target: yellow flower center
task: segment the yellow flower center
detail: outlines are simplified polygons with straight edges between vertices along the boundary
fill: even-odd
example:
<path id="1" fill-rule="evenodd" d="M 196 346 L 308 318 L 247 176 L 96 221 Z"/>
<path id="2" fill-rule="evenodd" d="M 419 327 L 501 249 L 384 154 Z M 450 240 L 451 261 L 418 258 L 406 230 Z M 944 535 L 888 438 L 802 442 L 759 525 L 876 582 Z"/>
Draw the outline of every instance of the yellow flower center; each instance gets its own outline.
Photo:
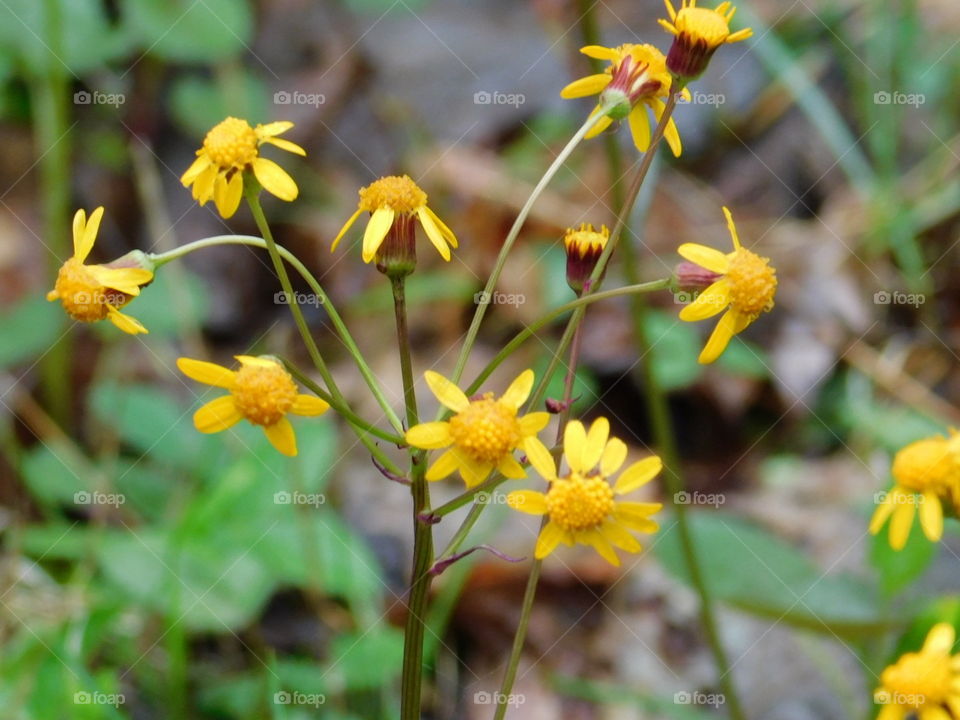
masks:
<path id="1" fill-rule="evenodd" d="M 258 140 L 255 130 L 244 120 L 232 117 L 228 117 L 213 128 L 207 133 L 203 143 L 203 151 L 215 165 L 225 169 L 233 168 L 241 169 L 252 163 L 258 156 Z"/>
<path id="2" fill-rule="evenodd" d="M 242 365 L 235 375 L 235 385 L 231 390 L 237 409 L 251 423 L 263 426 L 272 425 L 281 419 L 291 408 L 298 394 L 298 389 L 287 371 L 276 362 L 269 365 L 251 364 Z"/>
<path id="3" fill-rule="evenodd" d="M 359 190 L 360 199 L 359 209 L 371 212 L 381 208 L 389 208 L 398 213 L 413 213 L 427 205 L 427 195 L 408 175 L 401 176 L 390 176 L 384 177 Z"/>
<path id="4" fill-rule="evenodd" d="M 688 40 L 694 42 L 703 42 L 710 48 L 716 47 L 724 43 L 729 35 L 729 26 L 725 17 L 715 10 L 696 7 L 686 7 L 679 11 L 674 24 L 681 35 L 687 35 Z"/>
<path id="5" fill-rule="evenodd" d="M 739 248 L 732 255 L 726 276 L 730 283 L 730 291 L 731 305 L 745 315 L 755 316 L 773 308 L 777 285 L 776 272 L 769 264 L 769 260 L 743 248 Z"/>
<path id="6" fill-rule="evenodd" d="M 572 252 L 582 257 L 589 252 L 602 252 L 606 245 L 609 238 L 609 230 L 603 225 L 600 231 L 595 231 L 591 224 L 582 224 L 578 230 L 568 229 L 564 237 L 564 244 L 568 254 Z"/>
<path id="7" fill-rule="evenodd" d="M 108 305 L 121 306 L 129 299 L 124 293 L 103 287 L 77 258 L 69 258 L 60 269 L 55 284 L 55 289 L 66 313 L 75 320 L 86 322 L 94 322 L 104 319 L 108 313 Z"/>
<path id="8" fill-rule="evenodd" d="M 948 490 L 952 484 L 953 479 L 957 477 L 960 465 L 952 452 L 948 441 L 940 437 L 932 437 L 915 442 L 901 449 L 895 456 L 892 468 L 892 473 L 897 483 L 910 489 L 919 491 L 930 490 Z"/>
<path id="9" fill-rule="evenodd" d="M 550 519 L 565 530 L 573 531 L 584 530 L 599 527 L 614 509 L 614 491 L 607 481 L 602 475 L 584 476 L 578 473 L 572 473 L 567 477 L 555 480 L 547 493 L 546 503 Z"/>
<path id="10" fill-rule="evenodd" d="M 900 658 L 898 662 L 884 671 L 881 676 L 881 682 L 889 695 L 885 700 L 892 704 L 918 708 L 928 703 L 937 704 L 943 703 L 952 692 L 953 676 L 949 668 L 949 658 L 937 653 L 908 653 Z"/>
<path id="11" fill-rule="evenodd" d="M 449 423 L 450 431 L 456 446 L 477 462 L 488 463 L 496 463 L 515 448 L 521 440 L 521 432 L 516 410 L 493 398 L 493 393 L 486 393 L 481 400 L 471 401 L 469 407 L 452 417 Z"/>

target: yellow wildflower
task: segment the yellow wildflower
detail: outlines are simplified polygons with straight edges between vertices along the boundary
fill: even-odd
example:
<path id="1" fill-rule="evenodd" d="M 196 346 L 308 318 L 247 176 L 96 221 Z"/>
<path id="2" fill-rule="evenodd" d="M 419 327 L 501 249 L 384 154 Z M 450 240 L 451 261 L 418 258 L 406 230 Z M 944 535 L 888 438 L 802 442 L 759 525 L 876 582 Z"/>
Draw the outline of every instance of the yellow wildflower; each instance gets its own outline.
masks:
<path id="1" fill-rule="evenodd" d="M 212 198 L 221 216 L 228 219 L 237 211 L 243 192 L 244 172 L 251 171 L 264 189 L 282 200 L 293 201 L 298 195 L 298 187 L 292 178 L 276 163 L 260 156 L 260 146 L 265 142 L 299 155 L 306 155 L 302 147 L 277 136 L 294 127 L 292 122 L 284 121 L 251 127 L 246 120 L 228 117 L 209 131 L 204 139 L 202 148 L 196 151 L 197 158 L 182 176 L 181 181 L 186 188 L 192 186 L 193 198 L 203 205 Z"/>
<path id="2" fill-rule="evenodd" d="M 627 447 L 619 438 L 609 436 L 609 421 L 602 417 L 594 421 L 588 433 L 580 421 L 570 421 L 564 431 L 564 453 L 569 471 L 562 477 L 549 452 L 536 450 L 527 454 L 531 464 L 550 485 L 546 493 L 527 490 L 511 492 L 506 501 L 515 510 L 536 515 L 547 515 L 549 519 L 539 535 L 534 555 L 539 560 L 550 554 L 561 542 L 568 546 L 583 544 L 592 546 L 602 557 L 615 566 L 621 564 L 614 547 L 636 554 L 643 548 L 630 531 L 652 533 L 658 531 L 658 524 L 649 517 L 662 508 L 662 504 L 620 501 L 615 498 L 633 491 L 652 480 L 663 467 L 659 457 L 651 456 L 630 465 L 611 486 L 608 479 L 619 471 L 627 456 Z"/>
<path id="3" fill-rule="evenodd" d="M 292 378 L 279 361 L 269 356 L 258 357 L 239 355 L 240 369 L 235 371 L 216 364 L 184 357 L 177 360 L 178 369 L 193 380 L 229 390 L 230 394 L 222 396 L 200 407 L 194 414 L 194 423 L 197 430 L 203 433 L 216 433 L 231 427 L 242 419 L 261 427 L 271 444 L 284 455 L 295 456 L 297 452 L 295 433 L 286 415 L 317 416 L 329 410 L 329 404 L 317 397 L 300 393 Z"/>
<path id="4" fill-rule="evenodd" d="M 513 456 L 514 450 L 521 449 L 529 454 L 547 450 L 536 436 L 549 423 L 549 413 L 535 411 L 518 418 L 518 410 L 528 398 L 534 382 L 534 372 L 528 369 L 518 376 L 498 400 L 489 392 L 471 400 L 453 383 L 436 372 L 427 371 L 424 376 L 429 387 L 440 402 L 455 413 L 448 421 L 420 423 L 406 431 L 406 440 L 410 445 L 423 449 L 446 449 L 425 473 L 428 480 L 441 480 L 458 469 L 468 489 L 479 485 L 495 467 L 507 478 L 523 478 L 526 472 Z"/>
<path id="5" fill-rule="evenodd" d="M 418 220 L 431 242 L 443 258 L 449 262 L 451 255 L 449 247 L 457 248 L 458 243 L 455 235 L 427 204 L 428 196 L 408 175 L 383 177 L 359 190 L 358 209 L 346 222 L 332 243 L 331 251 L 335 250 L 341 239 L 362 213 L 367 212 L 371 214 L 364 233 L 362 252 L 363 261 L 368 264 L 375 258 L 391 230 L 398 233 L 409 243 L 413 242 L 413 220 Z M 413 250 L 413 246 L 401 249 L 408 256 Z"/>
<path id="6" fill-rule="evenodd" d="M 777 287 L 776 270 L 769 265 L 769 260 L 742 247 L 730 211 L 723 207 L 734 248 L 733 252 L 725 253 L 710 247 L 693 243 L 685 243 L 678 248 L 678 253 L 686 259 L 721 276 L 678 314 L 682 321 L 696 321 L 706 319 L 727 310 L 715 328 L 699 357 L 699 363 L 711 363 L 720 356 L 733 336 L 744 330 L 762 313 L 772 310 Z"/>
<path id="7" fill-rule="evenodd" d="M 561 97 L 569 99 L 601 94 L 601 102 L 593 111 L 594 115 L 603 111 L 604 100 L 610 103 L 614 110 L 599 121 L 585 137 L 593 137 L 605 130 L 615 118 L 627 117 L 633 141 L 638 150 L 645 152 L 649 146 L 651 134 L 647 108 L 652 111 L 658 123 L 666 107 L 661 99 L 669 94 L 672 79 L 666 69 L 664 56 L 656 47 L 646 44 L 625 44 L 616 47 L 588 46 L 581 48 L 582 53 L 592 58 L 608 61 L 609 65 L 604 72 L 581 78 L 567 85 L 561 92 Z M 675 123 L 671 117 L 666 127 L 664 136 L 676 157 L 681 154 L 682 146 Z M 621 104 L 613 104 L 616 99 L 621 99 Z M 689 94 L 684 90 L 684 96 L 689 98 Z"/>
<path id="8" fill-rule="evenodd" d="M 592 225 L 585 223 L 578 229 L 568 228 L 564 236 L 564 246 L 566 254 L 566 277 L 568 284 L 578 295 L 582 293 L 585 285 L 589 280 L 609 239 L 609 229 L 602 225 L 599 231 L 595 230 Z"/>
<path id="9" fill-rule="evenodd" d="M 906 653 L 880 674 L 881 687 L 875 691 L 874 699 L 882 708 L 876 720 L 903 720 L 909 716 L 921 720 L 948 720 L 960 718 L 960 655 L 952 654 L 955 637 L 955 628 L 947 623 L 939 623 L 930 630 L 920 651 Z"/>
<path id="10" fill-rule="evenodd" d="M 659 24 L 675 37 L 666 60 L 666 67 L 675 76 L 685 82 L 697 78 L 705 71 L 714 52 L 722 45 L 741 41 L 752 36 L 752 29 L 748 28 L 731 33 L 729 24 L 737 10 L 730 1 L 723 2 L 714 9 L 697 7 L 697 0 L 682 0 L 680 10 L 675 10 L 671 0 L 664 0 L 670 20 L 658 19 Z"/>
<path id="11" fill-rule="evenodd" d="M 118 309 L 140 294 L 140 288 L 153 280 L 153 272 L 143 267 L 130 267 L 120 266 L 124 260 L 117 261 L 113 265 L 88 265 L 84 264 L 95 243 L 104 208 L 98 206 L 87 219 L 83 209 L 78 209 L 73 218 L 73 238 L 74 254 L 59 270 L 54 289 L 46 294 L 47 301 L 59 300 L 69 316 L 78 321 L 91 322 L 108 319 L 118 328 L 129 334 L 148 333 L 147 329 L 136 319 L 122 313 Z"/>
<path id="12" fill-rule="evenodd" d="M 909 536 L 915 514 L 919 511 L 920 523 L 925 536 L 932 542 L 940 541 L 943 530 L 943 510 L 942 499 L 954 498 L 960 483 L 960 457 L 956 443 L 960 437 L 955 435 L 951 440 L 937 435 L 911 443 L 896 453 L 891 470 L 895 483 L 894 487 L 886 494 L 874 513 L 869 529 L 872 534 L 877 534 L 890 518 L 889 543 L 895 551 L 904 547 Z"/>

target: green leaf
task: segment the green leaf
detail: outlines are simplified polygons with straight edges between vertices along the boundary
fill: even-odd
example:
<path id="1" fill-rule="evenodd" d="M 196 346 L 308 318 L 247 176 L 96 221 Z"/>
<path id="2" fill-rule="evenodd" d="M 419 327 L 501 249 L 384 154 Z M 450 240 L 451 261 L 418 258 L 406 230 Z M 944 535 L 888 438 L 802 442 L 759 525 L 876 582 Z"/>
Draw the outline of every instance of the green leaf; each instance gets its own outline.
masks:
<path id="1" fill-rule="evenodd" d="M 333 687 L 351 690 L 368 690 L 379 689 L 392 683 L 399 675 L 402 664 L 403 648 L 403 637 L 400 631 L 382 623 L 361 632 L 336 636 L 331 644 L 329 660 L 333 663 L 327 677 L 328 683 Z"/>
<path id="2" fill-rule="evenodd" d="M 268 91 L 264 81 L 246 69 L 241 69 L 237 78 L 231 78 L 232 82 L 215 81 L 200 77 L 186 77 L 178 79 L 173 85 L 171 91 L 171 106 L 174 117 L 186 131 L 195 136 L 202 137 L 215 125 L 228 116 L 244 117 L 253 124 L 272 120 L 267 117 Z"/>
<path id="3" fill-rule="evenodd" d="M 150 332 L 152 338 L 176 336 L 186 330 L 198 328 L 208 316 L 210 303 L 208 292 L 200 278 L 188 272 L 173 272 L 165 268 L 156 274 L 154 282 L 147 286 L 126 310 L 140 321 Z M 114 340 L 125 337 L 109 324 L 102 323 L 103 330 L 109 334 L 109 338 Z"/>
<path id="4" fill-rule="evenodd" d="M 6 368 L 36 358 L 57 343 L 66 327 L 66 318 L 58 303 L 48 302 L 43 295 L 27 297 L 12 309 L 0 316 L 0 337 L 4 338 L 0 345 L 0 368 Z"/>
<path id="5" fill-rule="evenodd" d="M 652 347 L 651 351 L 654 374 L 662 388 L 667 391 L 688 386 L 699 377 L 704 368 L 696 361 L 700 351 L 699 338 L 695 330 L 690 324 L 679 321 L 674 314 L 656 310 L 649 310 L 646 314 L 645 332 L 647 341 Z"/>
<path id="6" fill-rule="evenodd" d="M 200 3 L 193 0 L 134 0 L 125 5 L 131 26 L 138 33 L 141 42 L 149 53 L 170 61 L 206 63 L 224 59 L 249 48 L 253 33 L 253 16 L 247 0 L 204 0 Z"/>
<path id="7" fill-rule="evenodd" d="M 848 574 L 825 574 L 800 552 L 765 530 L 724 513 L 687 512 L 705 581 L 714 597 L 735 607 L 762 617 L 768 617 L 811 630 L 846 636 L 870 634 L 885 626 L 874 590 L 864 582 Z M 685 581 L 689 580 L 678 532 L 663 532 L 655 548 L 657 556 L 669 571 Z"/>
<path id="8" fill-rule="evenodd" d="M 737 336 L 730 343 L 717 361 L 717 365 L 730 374 L 752 379 L 765 379 L 770 376 L 769 361 L 765 351 L 757 345 L 748 342 Z"/>
<path id="9" fill-rule="evenodd" d="M 924 535 L 918 521 L 914 523 L 906 544 L 900 551 L 893 550 L 889 543 L 889 520 L 886 527 L 876 535 L 871 537 L 871 544 L 869 556 L 870 563 L 879 573 L 881 591 L 890 596 L 903 589 L 918 578 L 928 567 L 936 555 L 938 544 L 930 542 Z"/>

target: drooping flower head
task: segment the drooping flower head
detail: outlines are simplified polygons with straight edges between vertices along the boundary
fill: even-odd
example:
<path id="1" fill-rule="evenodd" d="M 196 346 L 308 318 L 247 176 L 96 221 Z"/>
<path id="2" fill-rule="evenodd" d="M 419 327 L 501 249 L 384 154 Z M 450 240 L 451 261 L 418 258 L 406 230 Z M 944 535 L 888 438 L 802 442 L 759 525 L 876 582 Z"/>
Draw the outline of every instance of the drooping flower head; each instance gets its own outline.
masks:
<path id="1" fill-rule="evenodd" d="M 273 161 L 260 156 L 260 146 L 267 143 L 299 155 L 305 155 L 303 148 L 287 140 L 277 137 L 294 126 L 292 122 L 282 121 L 251 127 L 246 120 L 228 117 L 208 132 L 200 149 L 196 151 L 197 158 L 182 176 L 181 181 L 186 188 L 192 186 L 193 197 L 201 206 L 213 199 L 222 218 L 229 218 L 237 211 L 243 192 L 244 173 L 251 171 L 264 189 L 282 200 L 293 201 L 298 195 L 298 187 L 289 174 Z"/>
<path id="2" fill-rule="evenodd" d="M 699 77 L 706 69 L 715 51 L 722 45 L 741 41 L 752 36 L 752 29 L 747 28 L 731 33 L 729 24 L 737 10 L 730 1 L 723 2 L 714 9 L 697 7 L 697 0 L 682 0 L 679 11 L 675 10 L 671 0 L 664 0 L 670 20 L 658 19 L 659 23 L 675 37 L 666 59 L 666 69 L 684 84 Z"/>
<path id="3" fill-rule="evenodd" d="M 895 483 L 894 487 L 886 493 L 875 511 L 870 524 L 870 533 L 877 534 L 890 519 L 889 542 L 894 551 L 902 549 L 907 542 L 915 515 L 919 512 L 921 527 L 925 536 L 932 542 L 940 541 L 943 530 L 943 501 L 955 499 L 960 488 L 960 436 L 955 434 L 949 439 L 937 435 L 914 442 L 903 448 L 895 455 L 891 470 Z"/>
<path id="4" fill-rule="evenodd" d="M 587 46 L 580 51 L 589 57 L 610 62 L 604 72 L 581 78 L 567 85 L 561 92 L 561 97 L 569 99 L 601 94 L 600 102 L 592 114 L 607 113 L 585 137 L 594 137 L 608 127 L 614 119 L 627 118 L 634 144 L 643 153 L 649 148 L 651 133 L 647 107 L 653 112 L 658 123 L 665 109 L 662 99 L 669 94 L 672 79 L 667 71 L 663 54 L 654 46 L 646 44 L 626 44 L 615 47 Z M 664 135 L 675 156 L 679 156 L 682 149 L 680 138 L 674 121 L 669 119 Z"/>
<path id="5" fill-rule="evenodd" d="M 534 381 L 534 371 L 526 370 L 514 380 L 503 395 L 498 399 L 490 392 L 470 399 L 453 383 L 436 372 L 427 371 L 424 376 L 429 387 L 440 402 L 455 413 L 448 421 L 420 423 L 406 431 L 406 441 L 413 446 L 425 450 L 449 448 L 437 458 L 426 473 L 427 480 L 441 480 L 458 469 L 468 489 L 482 483 L 495 467 L 508 478 L 523 478 L 526 473 L 512 453 L 519 448 L 528 454 L 547 450 L 536 436 L 549 423 L 549 413 L 533 412 L 519 417 L 518 411 L 530 394 Z"/>
<path id="6" fill-rule="evenodd" d="M 769 264 L 769 260 L 742 247 L 730 211 L 723 207 L 734 248 L 733 252 L 725 253 L 710 247 L 693 243 L 682 244 L 678 249 L 679 254 L 686 259 L 718 275 L 718 279 L 699 295 L 695 301 L 683 308 L 679 315 L 682 321 L 695 321 L 706 319 L 726 311 L 719 321 L 699 357 L 699 363 L 711 363 L 721 355 L 732 337 L 745 329 L 762 313 L 772 310 L 777 287 L 776 270 Z"/>
<path id="7" fill-rule="evenodd" d="M 290 414 L 309 416 L 321 415 L 329 409 L 329 404 L 317 397 L 300 393 L 291 376 L 277 359 L 269 356 L 251 356 L 239 355 L 240 369 L 235 371 L 213 363 L 187 358 L 178 358 L 177 365 L 182 372 L 193 380 L 229 390 L 229 394 L 212 400 L 198 409 L 193 418 L 196 429 L 203 433 L 215 433 L 228 429 L 242 419 L 262 427 L 267 438 L 278 451 L 287 456 L 295 456 L 297 452 L 296 438 L 292 425 L 286 416 Z"/>
<path id="8" fill-rule="evenodd" d="M 602 225 L 599 231 L 595 230 L 591 224 L 583 223 L 579 229 L 568 228 L 564 236 L 564 246 L 566 254 L 566 277 L 568 284 L 578 295 L 582 293 L 585 285 L 592 274 L 603 251 L 609 239 L 609 229 Z"/>
<path id="9" fill-rule="evenodd" d="M 651 456 L 630 465 L 611 486 L 609 479 L 620 470 L 627 457 L 627 447 L 619 438 L 609 436 L 609 420 L 601 417 L 594 421 L 588 433 L 580 421 L 571 421 L 566 425 L 564 435 L 564 455 L 569 470 L 562 476 L 549 451 L 537 449 L 527 454 L 531 464 L 550 485 L 546 493 L 527 490 L 511 492 L 506 501 L 515 510 L 536 515 L 547 515 L 549 519 L 539 535 L 535 550 L 535 558 L 541 559 L 547 556 L 561 543 L 567 545 L 582 544 L 591 546 L 605 559 L 613 565 L 621 564 L 614 547 L 633 553 L 641 551 L 642 546 L 629 531 L 652 533 L 657 531 L 659 525 L 650 517 L 662 508 L 662 504 L 620 501 L 617 497 L 633 491 L 652 480 L 663 467 L 659 457 Z"/>
<path id="10" fill-rule="evenodd" d="M 415 248 L 415 221 L 419 221 L 427 236 L 444 260 L 450 261 L 450 247 L 456 248 L 458 243 L 455 235 L 427 204 L 427 195 L 408 175 L 383 177 L 359 190 L 358 209 L 346 222 L 332 243 L 331 251 L 335 250 L 341 239 L 362 213 L 367 212 L 371 215 L 365 230 L 362 249 L 363 262 L 368 263 L 376 259 L 383 272 L 393 271 L 405 274 L 412 271 L 416 261 Z"/>
<path id="11" fill-rule="evenodd" d="M 917 652 L 907 652 L 880 674 L 881 687 L 875 691 L 874 701 L 883 707 L 876 720 L 905 720 L 908 716 L 921 720 L 951 720 L 960 717 L 960 656 L 952 653 L 955 640 L 955 628 L 947 623 L 940 623 L 931 628 L 921 649 Z"/>
<path id="12" fill-rule="evenodd" d="M 97 207 L 87 219 L 84 209 L 77 210 L 73 219 L 73 239 L 74 253 L 59 270 L 54 289 L 46 294 L 47 301 L 59 300 L 67 314 L 73 319 L 84 322 L 93 322 L 108 319 L 118 328 L 129 334 L 148 333 L 147 329 L 135 318 L 122 313 L 118 310 L 140 294 L 141 287 L 153 281 L 153 273 L 143 253 L 133 253 L 107 265 L 87 265 L 83 263 L 93 248 L 104 211 L 104 207 Z"/>

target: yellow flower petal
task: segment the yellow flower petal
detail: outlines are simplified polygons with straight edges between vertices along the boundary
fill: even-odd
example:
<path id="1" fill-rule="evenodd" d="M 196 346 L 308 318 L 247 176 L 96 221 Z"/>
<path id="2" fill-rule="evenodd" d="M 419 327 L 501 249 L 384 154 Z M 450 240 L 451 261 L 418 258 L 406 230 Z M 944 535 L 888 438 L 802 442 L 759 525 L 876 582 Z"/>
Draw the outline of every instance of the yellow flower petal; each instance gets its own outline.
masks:
<path id="1" fill-rule="evenodd" d="M 255 176 L 265 190 L 284 201 L 293 201 L 298 195 L 298 188 L 295 182 L 286 171 L 274 162 L 265 158 L 259 157 L 252 162 Z"/>
<path id="2" fill-rule="evenodd" d="M 467 489 L 472 488 L 480 484 L 487 478 L 494 466 L 492 463 L 484 463 L 478 462 L 463 454 L 460 454 L 460 474 L 466 485 Z"/>
<path id="3" fill-rule="evenodd" d="M 714 316 L 727 309 L 730 304 L 730 294 L 731 284 L 727 278 L 723 277 L 712 284 L 699 294 L 693 302 L 681 309 L 679 319 L 685 321 L 697 321 L 707 319 Z"/>
<path id="4" fill-rule="evenodd" d="M 709 338 L 707 343 L 698 358 L 698 363 L 707 364 L 714 362 L 726 348 L 735 333 L 739 314 L 731 308 L 721 317 Z"/>
<path id="5" fill-rule="evenodd" d="M 451 257 L 450 249 L 443 234 L 434 222 L 432 218 L 423 207 L 417 209 L 417 215 L 429 239 L 444 260 L 449 261 Z"/>
<path id="6" fill-rule="evenodd" d="M 607 129 L 613 121 L 609 116 L 605 116 L 599 120 L 584 137 L 588 139 L 595 137 Z M 591 114 L 594 115 L 601 111 L 599 107 Z"/>
<path id="7" fill-rule="evenodd" d="M 330 407 L 329 403 L 320 398 L 311 395 L 303 394 L 298 394 L 289 412 L 301 416 L 317 416 L 326 412 Z"/>
<path id="8" fill-rule="evenodd" d="M 394 222 L 395 211 L 389 208 L 379 208 L 372 215 L 366 227 L 363 241 L 362 258 L 365 263 L 371 262 Z"/>
<path id="9" fill-rule="evenodd" d="M 194 414 L 193 419 L 196 429 L 203 433 L 214 433 L 222 431 L 231 427 L 242 419 L 242 415 L 237 408 L 232 395 L 226 395 L 208 402 L 197 410 Z"/>
<path id="10" fill-rule="evenodd" d="M 525 439 L 523 443 L 523 449 L 530 463 L 543 479 L 550 481 L 555 480 L 557 476 L 556 466 L 553 458 L 550 452 L 544 444 L 534 435 Z"/>
<path id="11" fill-rule="evenodd" d="M 631 530 L 648 534 L 655 533 L 659 528 L 658 524 L 649 517 L 662 509 L 662 505 L 658 503 L 618 502 L 615 507 L 613 514 L 615 520 Z"/>
<path id="12" fill-rule="evenodd" d="M 928 633 L 923 646 L 923 653 L 940 654 L 947 655 L 951 653 L 955 640 L 956 635 L 954 627 L 948 623 L 937 623 Z"/>
<path id="13" fill-rule="evenodd" d="M 106 288 L 115 290 L 129 295 L 136 296 L 140 294 L 140 287 L 150 282 L 153 278 L 153 272 L 140 268 L 110 268 L 100 265 L 85 266 L 87 270 L 97 281 L 101 285 Z"/>
<path id="14" fill-rule="evenodd" d="M 729 259 L 727 255 L 718 250 L 704 245 L 693 243 L 684 243 L 678 247 L 677 252 L 685 259 L 715 273 L 724 274 L 729 270 Z"/>
<path id="15" fill-rule="evenodd" d="M 582 465 L 581 461 L 586 440 L 586 433 L 583 425 L 580 421 L 572 420 L 567 423 L 564 432 L 564 453 L 570 470 L 574 472 L 583 472 L 586 470 Z"/>
<path id="16" fill-rule="evenodd" d="M 86 215 L 84 209 L 79 209 L 74 213 L 72 224 L 73 246 L 74 249 L 73 256 L 81 262 L 85 260 L 90 251 L 91 247 L 84 247 L 84 229 L 86 225 Z"/>
<path id="17" fill-rule="evenodd" d="M 904 547 L 909 536 L 913 521 L 915 512 L 915 508 L 912 503 L 902 502 L 894 510 L 890 524 L 889 533 L 889 541 L 892 549 L 899 551 Z"/>
<path id="18" fill-rule="evenodd" d="M 294 127 L 294 123 L 289 121 L 275 121 L 270 123 L 259 125 L 254 129 L 257 137 L 265 141 L 268 138 L 281 134 Z"/>
<path id="19" fill-rule="evenodd" d="M 108 319 L 118 328 L 124 332 L 132 335 L 139 334 L 148 334 L 149 331 L 136 319 L 119 311 L 115 307 L 108 305 Z"/>
<path id="20" fill-rule="evenodd" d="M 722 209 L 726 218 L 729 232 L 735 249 L 740 249 L 741 245 L 731 212 L 725 205 Z"/>
<path id="21" fill-rule="evenodd" d="M 606 560 L 612 565 L 619 566 L 620 562 L 619 558 L 610 542 L 596 529 L 578 532 L 577 537 L 578 541 L 591 546 Z"/>
<path id="22" fill-rule="evenodd" d="M 210 167 L 211 163 L 209 157 L 204 153 L 198 156 L 180 178 L 181 182 L 184 187 L 188 187 L 196 180 L 198 176 Z"/>
<path id="23" fill-rule="evenodd" d="M 288 140 L 279 138 L 269 137 L 263 140 L 264 143 L 268 143 L 287 151 L 302 156 L 306 156 L 305 150 L 300 146 Z"/>
<path id="24" fill-rule="evenodd" d="M 644 104 L 638 104 L 630 113 L 628 117 L 629 128 L 636 148 L 641 152 L 646 152 L 649 147 L 651 135 L 648 116 Z"/>
<path id="25" fill-rule="evenodd" d="M 544 515 L 547 511 L 546 497 L 543 493 L 530 490 L 522 490 L 509 493 L 507 497 L 507 502 L 508 506 L 515 510 L 529 514 L 536 515 Z"/>
<path id="26" fill-rule="evenodd" d="M 47 301 L 54 301 L 60 298 L 60 293 L 55 289 L 48 292 L 46 296 Z"/>
<path id="27" fill-rule="evenodd" d="M 535 377 L 534 373 L 530 368 L 521 373 L 513 381 L 500 399 L 505 404 L 517 410 L 528 398 L 533 387 Z"/>
<path id="28" fill-rule="evenodd" d="M 672 117 L 668 120 L 664 135 L 675 157 L 679 157 L 682 151 L 682 145 L 676 125 Z M 649 98 L 647 101 L 650 105 L 659 124 L 665 110 L 665 104 L 657 98 Z"/>
<path id="29" fill-rule="evenodd" d="M 895 508 L 894 500 L 897 495 L 896 489 L 885 494 L 884 499 L 877 507 L 872 517 L 869 527 L 869 532 L 874 535 L 879 532 Z"/>
<path id="30" fill-rule="evenodd" d="M 218 211 L 223 218 L 228 219 L 235 213 L 238 207 L 242 196 L 243 184 L 242 173 L 235 171 L 228 182 L 225 175 L 218 176 L 214 185 L 214 200 Z"/>
<path id="31" fill-rule="evenodd" d="M 601 527 L 599 531 L 604 538 L 614 546 L 630 553 L 636 553 L 641 551 L 642 547 L 635 537 L 630 534 L 624 527 L 614 522 L 607 521 Z"/>
<path id="32" fill-rule="evenodd" d="M 452 230 L 446 225 L 434 211 L 428 207 L 424 208 L 431 218 L 444 235 L 447 241 L 452 247 L 457 248 L 458 246 L 458 242 L 456 237 Z"/>
<path id="33" fill-rule="evenodd" d="M 213 197 L 214 184 L 219 174 L 218 168 L 212 164 L 197 177 L 192 186 L 192 191 L 194 199 L 202 206 Z"/>
<path id="34" fill-rule="evenodd" d="M 606 446 L 609 435 L 609 421 L 604 417 L 599 417 L 592 424 L 587 434 L 580 461 L 581 466 L 584 471 L 588 472 L 595 468 L 600 461 L 601 457 Z"/>
<path id="35" fill-rule="evenodd" d="M 567 99 L 573 99 L 598 94 L 604 90 L 611 80 L 611 75 L 604 73 L 600 73 L 581 78 L 570 83 L 563 88 L 560 93 L 561 97 Z"/>
<path id="36" fill-rule="evenodd" d="M 196 381 L 212 386 L 230 389 L 234 387 L 236 372 L 214 363 L 183 357 L 176 360 L 177 368 L 186 376 Z"/>
<path id="37" fill-rule="evenodd" d="M 619 494 L 625 494 L 637 489 L 652 480 L 662 469 L 662 460 L 657 456 L 651 456 L 632 464 L 620 475 L 614 486 L 614 493 Z"/>
<path id="38" fill-rule="evenodd" d="M 429 481 L 433 481 L 442 480 L 458 469 L 461 463 L 456 449 L 450 449 L 441 454 L 428 469 L 425 477 Z"/>
<path id="39" fill-rule="evenodd" d="M 526 472 L 520 463 L 511 455 L 504 455 L 497 464 L 497 468 L 506 478 L 513 479 L 518 479 L 526 477 Z"/>
<path id="40" fill-rule="evenodd" d="M 275 449 L 284 455 L 292 457 L 297 455 L 296 437 L 292 425 L 286 417 L 284 417 L 272 425 L 264 426 L 263 430 L 266 436 Z"/>
<path id="41" fill-rule="evenodd" d="M 87 220 L 84 229 L 82 241 L 82 246 L 83 250 L 81 260 L 85 259 L 90 250 L 94 245 L 99 229 L 104 212 L 104 208 L 101 206 L 95 209 Z"/>
<path id="42" fill-rule="evenodd" d="M 616 49 L 598 45 L 588 45 L 590 46 L 585 46 L 580 49 L 581 53 L 591 58 L 602 60 L 612 61 L 618 59 L 618 53 Z"/>
<path id="43" fill-rule="evenodd" d="M 438 373 L 431 371 L 425 371 L 424 377 L 430 389 L 439 401 L 446 407 L 455 412 L 461 412 L 469 406 L 469 400 L 465 394 L 453 383 Z"/>
<path id="44" fill-rule="evenodd" d="M 545 428 L 549 423 L 551 414 L 541 411 L 526 414 L 518 419 L 521 435 L 525 436 L 535 435 Z"/>
<path id="45" fill-rule="evenodd" d="M 611 476 L 617 472 L 623 464 L 626 458 L 628 450 L 626 444 L 618 438 L 614 437 L 609 439 L 605 448 L 600 461 L 601 473 L 607 477 Z"/>
<path id="46" fill-rule="evenodd" d="M 562 540 L 565 534 L 561 527 L 552 521 L 549 521 L 542 529 L 537 540 L 535 551 L 535 558 L 539 560 L 544 558 L 552 552 Z"/>
<path id="47" fill-rule="evenodd" d="M 414 426 L 406 431 L 405 438 L 407 443 L 415 447 L 423 449 L 436 449 L 448 447 L 453 441 L 448 422 L 426 422 Z"/>
<path id="48" fill-rule="evenodd" d="M 342 238 L 364 210 L 358 209 L 347 221 L 343 226 L 331 244 L 331 252 L 335 251 L 337 246 Z"/>
<path id="49" fill-rule="evenodd" d="M 920 503 L 918 508 L 921 527 L 927 539 L 933 542 L 939 542 L 943 533 L 943 515 L 942 508 L 939 497 L 933 492 L 927 491 L 917 498 Z"/>

